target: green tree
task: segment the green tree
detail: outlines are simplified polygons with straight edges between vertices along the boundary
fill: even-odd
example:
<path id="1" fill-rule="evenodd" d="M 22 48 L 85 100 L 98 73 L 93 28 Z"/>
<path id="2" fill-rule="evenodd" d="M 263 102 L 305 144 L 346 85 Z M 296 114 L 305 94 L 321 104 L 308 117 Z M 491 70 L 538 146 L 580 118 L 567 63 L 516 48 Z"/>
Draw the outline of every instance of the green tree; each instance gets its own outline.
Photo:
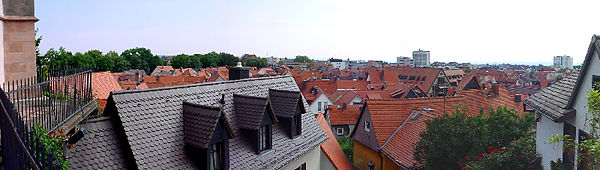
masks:
<path id="1" fill-rule="evenodd" d="M 563 68 L 560 69 L 556 72 L 561 73 L 567 72 L 565 71 L 568 69 Z"/>
<path id="2" fill-rule="evenodd" d="M 69 66 L 73 55 L 72 53 L 67 51 L 62 47 L 60 47 L 58 51 L 57 51 L 52 48 L 48 50 L 44 56 L 47 60 L 47 65 L 56 68 L 65 68 Z"/>
<path id="3" fill-rule="evenodd" d="M 281 65 L 286 65 L 284 61 L 279 61 L 278 64 Z"/>
<path id="4" fill-rule="evenodd" d="M 309 58 L 306 56 L 302 56 L 298 55 L 300 56 L 296 56 L 294 60 L 292 61 L 297 62 L 305 62 L 312 63 L 313 61 Z"/>
<path id="5" fill-rule="evenodd" d="M 181 54 L 176 56 L 171 59 L 171 64 L 173 67 L 174 68 L 180 68 L 189 67 L 190 63 L 190 59 L 188 55 L 184 54 Z"/>
<path id="6" fill-rule="evenodd" d="M 114 62 L 113 66 L 111 70 L 113 72 L 121 72 L 125 70 L 127 70 L 131 68 L 129 61 L 124 57 L 119 55 L 118 53 L 113 51 L 109 51 L 105 56 L 110 59 Z"/>
<path id="7" fill-rule="evenodd" d="M 35 46 L 36 64 L 38 66 L 47 66 L 48 62 L 48 60 L 45 55 L 41 55 L 39 50 L 39 46 L 43 38 L 44 37 L 40 36 L 36 38 L 35 42 Z M 35 34 L 37 35 L 38 30 L 36 28 Z"/>
<path id="8" fill-rule="evenodd" d="M 122 55 L 130 64 L 131 68 L 138 69 L 143 69 L 147 72 L 149 72 L 153 71 L 156 67 L 157 66 L 162 65 L 164 64 L 162 60 L 157 56 L 152 54 L 150 50 L 145 48 L 137 47 L 139 48 L 128 49 L 121 53 L 121 57 Z"/>
<path id="9" fill-rule="evenodd" d="M 194 68 L 203 68 L 203 64 L 201 60 L 201 55 L 196 54 L 194 55 L 189 56 L 189 58 L 190 62 L 189 67 Z"/>
<path id="10" fill-rule="evenodd" d="M 90 56 L 83 53 L 78 52 L 74 55 L 72 56 L 70 62 L 69 62 L 72 67 L 79 68 L 86 67 L 90 67 L 94 68 L 95 66 L 94 59 Z"/>
<path id="11" fill-rule="evenodd" d="M 220 54 L 219 52 L 219 66 L 236 66 L 237 64 L 240 60 L 239 58 L 234 56 L 234 55 L 226 53 L 221 52 Z"/>
<path id="12" fill-rule="evenodd" d="M 201 63 L 203 63 L 203 67 L 215 67 L 219 66 L 220 56 L 219 54 L 213 51 L 214 52 L 212 52 L 205 54 L 196 54 L 194 55 L 198 55 Z"/>
<path id="13" fill-rule="evenodd" d="M 96 66 L 96 71 L 112 71 L 112 70 L 115 66 L 115 58 L 112 57 L 114 56 L 109 55 L 109 53 L 113 55 L 116 54 L 117 57 L 118 55 L 116 52 L 112 51 L 110 51 L 110 52 L 104 55 L 99 56 L 94 59 Z"/>
<path id="14" fill-rule="evenodd" d="M 347 158 L 349 160 L 352 162 L 353 148 L 353 139 L 348 136 L 345 137 L 337 140 L 340 146 L 341 147 L 344 154 Z"/>
<path id="15" fill-rule="evenodd" d="M 260 68 L 267 67 L 267 60 L 264 58 L 249 58 L 248 60 L 247 58 L 245 65 L 248 66 L 252 67 L 256 67 Z"/>
<path id="16" fill-rule="evenodd" d="M 497 148 L 506 146 L 512 141 L 526 135 L 535 125 L 534 117 L 530 114 L 519 115 L 516 110 L 509 110 L 504 107 L 498 107 L 496 110 L 490 109 L 489 114 L 483 114 L 483 109 L 478 116 L 466 116 L 465 107 L 461 111 L 458 106 L 456 111 L 453 115 L 445 114 L 426 122 L 427 129 L 420 134 L 420 138 L 415 148 L 415 159 L 424 164 L 427 169 L 459 169 L 459 163 L 464 162 L 465 156 L 473 158 L 478 156 L 481 152 L 489 147 Z"/>

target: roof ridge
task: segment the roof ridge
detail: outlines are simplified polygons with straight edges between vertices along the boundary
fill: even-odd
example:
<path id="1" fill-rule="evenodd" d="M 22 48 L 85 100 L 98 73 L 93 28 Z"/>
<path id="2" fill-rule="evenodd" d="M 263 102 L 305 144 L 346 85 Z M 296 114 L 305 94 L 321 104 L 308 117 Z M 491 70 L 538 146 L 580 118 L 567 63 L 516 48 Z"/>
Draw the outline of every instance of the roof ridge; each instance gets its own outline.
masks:
<path id="1" fill-rule="evenodd" d="M 463 96 L 445 96 L 441 97 L 425 97 L 409 98 L 391 99 L 366 99 L 369 101 L 404 101 L 421 100 L 439 99 L 457 99 L 465 97 Z"/>
<path id="2" fill-rule="evenodd" d="M 289 90 L 275 89 L 270 88 L 269 91 L 273 91 L 286 92 L 291 92 L 300 94 L 302 92 L 300 91 L 295 91 Z"/>
<path id="3" fill-rule="evenodd" d="M 234 93 L 233 96 L 235 96 L 247 98 L 259 99 L 264 100 L 268 100 L 268 98 L 266 97 L 253 96 L 242 94 Z"/>
<path id="4" fill-rule="evenodd" d="M 191 84 L 172 86 L 154 88 L 144 89 L 124 90 L 111 92 L 111 94 L 116 94 L 114 95 L 121 94 L 139 93 L 144 92 L 157 91 L 173 89 L 186 88 L 190 87 L 205 86 L 212 85 L 225 84 L 243 82 L 274 79 L 285 78 L 292 77 L 289 75 L 283 75 L 281 76 L 264 77 L 256 78 L 251 78 L 236 80 L 231 80 L 215 82 L 207 82 L 201 83 Z"/>
<path id="5" fill-rule="evenodd" d="M 183 101 L 184 106 L 185 104 L 197 107 L 201 107 L 207 109 L 214 110 L 216 110 L 220 111 L 221 109 L 221 107 L 213 106 L 204 105 L 196 103 L 195 103 L 188 101 Z"/>

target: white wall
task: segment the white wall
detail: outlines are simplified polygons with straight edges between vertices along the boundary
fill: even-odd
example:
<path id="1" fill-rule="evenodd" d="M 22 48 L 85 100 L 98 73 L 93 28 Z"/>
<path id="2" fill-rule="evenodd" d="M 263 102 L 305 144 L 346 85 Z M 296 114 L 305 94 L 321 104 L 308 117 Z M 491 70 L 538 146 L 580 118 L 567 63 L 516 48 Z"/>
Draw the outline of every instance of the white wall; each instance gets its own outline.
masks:
<path id="1" fill-rule="evenodd" d="M 350 105 L 354 105 L 354 103 L 358 103 L 362 102 L 362 98 L 358 95 L 357 95 L 350 101 L 351 102 L 347 104 Z"/>
<path id="2" fill-rule="evenodd" d="M 333 165 L 325 153 L 321 150 L 321 156 L 320 161 L 321 165 L 320 166 L 320 170 L 336 170 L 335 166 Z"/>
<path id="3" fill-rule="evenodd" d="M 312 112 L 313 113 L 323 113 L 326 111 L 323 109 L 328 107 L 324 105 L 324 102 L 326 102 L 329 104 L 327 105 L 332 105 L 334 103 L 323 93 L 322 93 L 314 100 L 313 100 L 309 106 L 309 108 Z M 318 111 L 318 103 L 320 102 L 322 103 L 321 110 L 322 111 Z"/>
<path id="4" fill-rule="evenodd" d="M 288 164 L 286 167 L 282 168 L 284 170 L 293 170 L 297 168 L 303 164 L 304 163 L 306 163 L 306 169 L 309 170 L 317 170 L 320 168 L 321 154 L 322 150 L 321 152 L 320 146 L 317 146 L 301 157 L 294 161 Z"/>
<path id="5" fill-rule="evenodd" d="M 563 123 L 556 123 L 551 120 L 545 116 L 542 115 L 539 123 L 537 123 L 536 144 L 536 151 L 542 155 L 542 165 L 544 168 L 544 170 L 550 170 L 550 161 L 555 160 L 562 157 L 562 143 L 555 143 L 553 144 L 547 143 L 550 139 L 549 135 L 563 135 Z"/>

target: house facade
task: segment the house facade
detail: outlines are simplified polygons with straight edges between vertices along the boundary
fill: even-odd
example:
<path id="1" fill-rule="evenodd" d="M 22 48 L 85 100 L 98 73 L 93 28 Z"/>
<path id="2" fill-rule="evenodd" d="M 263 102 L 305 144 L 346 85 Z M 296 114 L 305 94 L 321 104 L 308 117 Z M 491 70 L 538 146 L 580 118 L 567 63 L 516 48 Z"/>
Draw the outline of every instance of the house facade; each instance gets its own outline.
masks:
<path id="1" fill-rule="evenodd" d="M 311 102 L 309 106 L 311 112 L 314 113 L 324 113 L 327 108 L 327 106 L 335 104 L 332 102 L 326 94 L 321 92 L 321 93 L 318 94 L 316 98 L 312 101 Z"/>
<path id="2" fill-rule="evenodd" d="M 545 169 L 550 169 L 550 161 L 555 161 L 560 158 L 567 167 L 574 169 L 589 169 L 582 163 L 578 163 L 577 149 L 573 148 L 563 148 L 563 143 L 549 143 L 550 135 L 569 135 L 578 142 L 584 141 L 591 128 L 586 124 L 587 109 L 586 106 L 587 101 L 586 96 L 587 92 L 592 89 L 594 83 L 600 82 L 600 60 L 599 58 L 600 36 L 594 35 L 588 49 L 582 68 L 579 73 L 575 72 L 547 88 L 541 90 L 527 99 L 524 103 L 534 110 L 539 120 L 537 124 L 536 144 L 537 150 L 542 156 L 542 164 Z"/>

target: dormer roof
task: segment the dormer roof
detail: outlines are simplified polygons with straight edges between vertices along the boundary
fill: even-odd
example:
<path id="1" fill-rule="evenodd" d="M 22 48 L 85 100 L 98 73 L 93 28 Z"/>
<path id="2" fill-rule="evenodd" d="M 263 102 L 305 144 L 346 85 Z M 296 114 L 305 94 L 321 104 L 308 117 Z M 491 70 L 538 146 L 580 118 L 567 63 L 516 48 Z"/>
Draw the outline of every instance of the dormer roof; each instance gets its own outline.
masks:
<path id="1" fill-rule="evenodd" d="M 223 122 L 229 138 L 233 138 L 234 136 L 231 127 L 228 123 L 221 108 L 219 107 L 207 106 L 183 101 L 183 111 L 184 141 L 186 145 L 189 145 L 197 148 L 206 149 L 211 140 L 220 120 Z"/>
<path id="2" fill-rule="evenodd" d="M 234 106 L 235 112 L 237 119 L 237 124 L 239 128 L 250 130 L 258 130 L 263 117 L 265 113 L 270 114 L 271 118 L 272 118 L 272 122 L 276 123 L 277 119 L 273 113 L 273 110 L 269 101 L 266 97 L 262 97 L 250 96 L 246 95 L 234 94 Z"/>
<path id="3" fill-rule="evenodd" d="M 291 91 L 283 90 L 269 89 L 269 94 L 270 100 L 273 105 L 273 110 L 275 115 L 279 117 L 288 118 L 293 118 L 294 115 L 299 103 L 302 100 L 301 95 L 299 91 Z M 305 113 L 304 107 L 300 107 L 303 109 L 301 113 Z"/>

